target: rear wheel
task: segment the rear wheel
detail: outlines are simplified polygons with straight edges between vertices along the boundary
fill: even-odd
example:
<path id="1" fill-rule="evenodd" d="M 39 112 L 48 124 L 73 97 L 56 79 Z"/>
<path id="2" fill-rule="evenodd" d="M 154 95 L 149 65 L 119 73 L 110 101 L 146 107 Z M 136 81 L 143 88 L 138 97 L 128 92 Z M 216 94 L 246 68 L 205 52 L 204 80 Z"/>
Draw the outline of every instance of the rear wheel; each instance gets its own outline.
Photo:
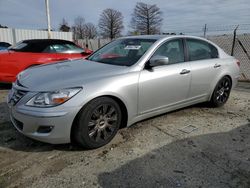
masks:
<path id="1" fill-rule="evenodd" d="M 211 98 L 210 103 L 212 106 L 217 107 L 224 105 L 227 101 L 229 97 L 231 90 L 232 85 L 231 81 L 229 77 L 223 77 L 217 84 L 214 90 L 213 94 Z"/>
<path id="2" fill-rule="evenodd" d="M 116 101 L 110 98 L 106 97 L 100 97 L 89 102 L 81 111 L 76 122 L 76 126 L 74 128 L 74 135 L 75 141 L 85 148 L 91 149 L 100 147 L 110 142 L 116 134 L 121 124 L 121 118 L 122 114 L 119 106 Z"/>

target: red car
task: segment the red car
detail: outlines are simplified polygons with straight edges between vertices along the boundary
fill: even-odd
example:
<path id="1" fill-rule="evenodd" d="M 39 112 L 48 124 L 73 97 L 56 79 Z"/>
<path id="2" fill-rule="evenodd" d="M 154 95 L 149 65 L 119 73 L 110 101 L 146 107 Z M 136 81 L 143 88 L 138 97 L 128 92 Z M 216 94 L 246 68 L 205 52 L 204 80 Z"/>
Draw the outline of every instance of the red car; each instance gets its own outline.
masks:
<path id="1" fill-rule="evenodd" d="M 16 81 L 16 75 L 20 72 L 24 70 L 33 66 L 43 64 L 50 63 L 67 60 L 83 58 L 87 57 L 91 52 L 91 51 L 86 52 L 81 48 L 72 42 L 64 40 L 52 39 L 36 39 L 32 40 L 26 40 L 19 42 L 16 46 L 8 48 L 8 50 L 0 51 L 0 83 L 10 83 Z"/>

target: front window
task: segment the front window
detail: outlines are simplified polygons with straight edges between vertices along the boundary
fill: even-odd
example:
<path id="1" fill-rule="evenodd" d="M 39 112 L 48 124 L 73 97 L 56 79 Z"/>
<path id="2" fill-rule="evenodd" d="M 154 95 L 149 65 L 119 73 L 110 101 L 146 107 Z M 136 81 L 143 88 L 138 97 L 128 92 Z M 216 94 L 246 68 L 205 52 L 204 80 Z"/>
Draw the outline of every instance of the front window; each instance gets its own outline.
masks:
<path id="1" fill-rule="evenodd" d="M 64 44 L 54 44 L 50 45 L 43 50 L 44 53 L 80 53 L 84 51 L 83 49 L 73 44 L 66 43 Z"/>
<path id="2" fill-rule="evenodd" d="M 156 51 L 153 56 L 163 56 L 168 57 L 169 61 L 169 64 L 172 64 L 184 62 L 184 54 L 183 43 L 181 39 L 176 39 L 169 41 L 160 46 Z"/>
<path id="3" fill-rule="evenodd" d="M 126 66 L 130 66 L 136 63 L 156 40 L 152 39 L 119 39 L 117 40 L 112 42 L 102 48 L 89 57 L 88 60 L 103 63 L 115 65 Z"/>

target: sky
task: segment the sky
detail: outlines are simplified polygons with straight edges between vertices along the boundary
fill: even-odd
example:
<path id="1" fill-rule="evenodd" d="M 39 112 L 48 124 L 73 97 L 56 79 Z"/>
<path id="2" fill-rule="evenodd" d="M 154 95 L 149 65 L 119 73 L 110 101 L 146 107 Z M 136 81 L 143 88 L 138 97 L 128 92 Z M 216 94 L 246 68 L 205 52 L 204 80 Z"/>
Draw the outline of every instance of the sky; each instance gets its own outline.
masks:
<path id="1" fill-rule="evenodd" d="M 125 32 L 129 31 L 129 27 L 132 13 L 137 1 L 149 4 L 155 4 L 159 7 L 163 14 L 163 19 L 162 32 L 170 32 L 175 31 L 179 32 L 192 31 L 201 31 L 205 24 L 211 29 L 220 29 L 229 25 L 248 24 L 250 29 L 250 4 L 249 0 L 170 0 L 93 0 L 50 0 L 51 24 L 53 29 L 57 30 L 63 18 L 71 25 L 74 23 L 74 19 L 78 16 L 84 17 L 86 22 L 91 22 L 97 26 L 99 18 L 102 11 L 107 8 L 112 8 L 120 11 L 124 17 Z M 32 29 L 42 29 L 47 28 L 47 22 L 45 8 L 45 0 L 0 0 L 0 24 L 13 28 Z"/>

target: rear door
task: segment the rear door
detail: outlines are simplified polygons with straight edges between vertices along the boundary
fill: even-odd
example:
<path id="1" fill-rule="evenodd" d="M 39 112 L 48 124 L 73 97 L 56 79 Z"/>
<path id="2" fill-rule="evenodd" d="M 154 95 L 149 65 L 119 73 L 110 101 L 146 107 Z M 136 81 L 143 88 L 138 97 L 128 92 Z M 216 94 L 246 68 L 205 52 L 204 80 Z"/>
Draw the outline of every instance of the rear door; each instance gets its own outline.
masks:
<path id="1" fill-rule="evenodd" d="M 211 91 L 211 86 L 214 80 L 220 72 L 221 66 L 220 60 L 218 57 L 218 51 L 216 47 L 215 47 L 211 44 L 205 41 L 197 39 L 190 38 L 186 38 L 186 45 L 188 56 L 188 58 L 190 65 L 192 76 L 191 84 L 190 89 L 189 98 L 193 98 L 194 97 L 198 99 L 207 96 Z"/>
<path id="2" fill-rule="evenodd" d="M 189 89 L 191 77 L 190 71 L 190 67 L 189 63 L 185 62 L 184 54 L 183 41 L 182 39 L 173 39 L 170 41 L 168 41 L 160 46 L 156 51 L 152 57 L 157 55 L 164 56 L 169 58 L 169 64 L 160 66 L 153 67 L 150 69 L 146 69 L 142 70 L 140 75 L 139 82 L 139 114 L 142 114 L 153 111 L 163 109 L 169 106 L 178 104 L 183 102 L 187 100 Z"/>

